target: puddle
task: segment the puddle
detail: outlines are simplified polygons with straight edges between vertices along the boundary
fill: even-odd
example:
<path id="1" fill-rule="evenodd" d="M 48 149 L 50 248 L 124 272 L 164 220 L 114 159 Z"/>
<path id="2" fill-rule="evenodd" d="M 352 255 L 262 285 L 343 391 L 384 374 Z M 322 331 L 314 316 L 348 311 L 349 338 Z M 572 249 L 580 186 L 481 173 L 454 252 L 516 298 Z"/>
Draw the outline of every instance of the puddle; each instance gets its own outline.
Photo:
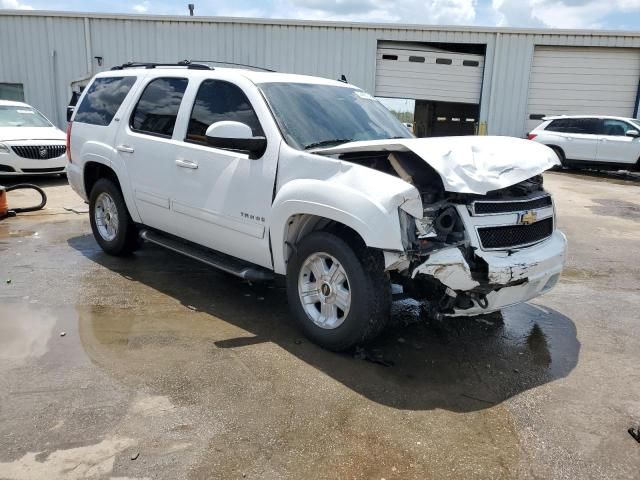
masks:
<path id="1" fill-rule="evenodd" d="M 593 202 L 599 204 L 595 206 L 589 206 L 590 210 L 597 215 L 617 217 L 620 218 L 640 222 L 640 204 L 620 200 L 600 199 L 593 199 Z"/>

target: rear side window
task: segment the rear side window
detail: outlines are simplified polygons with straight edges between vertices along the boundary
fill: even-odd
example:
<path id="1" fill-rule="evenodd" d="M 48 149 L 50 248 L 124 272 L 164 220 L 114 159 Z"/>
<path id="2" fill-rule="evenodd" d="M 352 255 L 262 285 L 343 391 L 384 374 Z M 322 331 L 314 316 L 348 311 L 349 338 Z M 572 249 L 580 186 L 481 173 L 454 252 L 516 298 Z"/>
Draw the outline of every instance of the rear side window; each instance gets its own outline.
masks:
<path id="1" fill-rule="evenodd" d="M 151 81 L 145 88 L 132 114 L 130 121 L 131 129 L 139 132 L 166 137 L 172 136 L 179 108 L 188 82 L 187 78 L 158 78 Z"/>
<path id="2" fill-rule="evenodd" d="M 110 124 L 118 109 L 126 97 L 131 88 L 136 81 L 136 77 L 126 76 L 128 77 L 108 77 L 95 79 L 77 110 L 73 121 L 96 125 L 105 126 Z"/>
<path id="3" fill-rule="evenodd" d="M 204 80 L 197 93 L 190 118 L 186 137 L 186 141 L 206 144 L 205 132 L 211 124 L 221 121 L 235 121 L 244 123 L 251 127 L 254 136 L 264 136 L 256 114 L 244 92 L 236 85 L 221 80 Z"/>
<path id="4" fill-rule="evenodd" d="M 569 118 L 563 119 L 553 120 L 544 130 L 566 133 L 583 134 L 598 134 L 599 130 L 600 120 L 595 118 Z"/>

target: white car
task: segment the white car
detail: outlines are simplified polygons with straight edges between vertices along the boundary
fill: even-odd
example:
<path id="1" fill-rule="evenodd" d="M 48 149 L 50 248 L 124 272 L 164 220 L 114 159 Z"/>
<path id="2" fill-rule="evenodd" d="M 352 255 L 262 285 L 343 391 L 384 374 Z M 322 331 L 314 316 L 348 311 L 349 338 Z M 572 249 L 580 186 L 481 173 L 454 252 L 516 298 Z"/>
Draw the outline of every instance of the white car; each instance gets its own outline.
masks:
<path id="1" fill-rule="evenodd" d="M 626 169 L 640 167 L 640 120 L 630 118 L 607 116 L 558 116 L 544 118 L 544 122 L 538 126 L 527 135 L 529 139 L 551 147 L 557 154 L 563 166 L 590 167 L 609 169 Z"/>
<path id="2" fill-rule="evenodd" d="M 12 101 L 0 100 L 0 176 L 56 174 L 65 173 L 66 163 L 66 137 L 64 133 L 53 125 L 42 113 L 25 103 Z"/>
<path id="3" fill-rule="evenodd" d="M 73 189 L 89 203 L 91 227 L 98 244 L 110 255 L 125 255 L 140 247 L 139 237 L 253 282 L 284 275 L 293 316 L 310 339 L 331 350 L 343 350 L 377 336 L 389 318 L 393 284 L 403 287 L 405 294 L 426 300 L 433 315 L 477 315 L 526 301 L 551 289 L 559 278 L 565 258 L 566 238 L 557 230 L 552 197 L 544 190 L 541 172 L 558 164 L 554 152 L 527 140 L 504 137 L 413 138 L 406 128 L 372 96 L 350 84 L 314 77 L 240 70 L 183 63 L 179 65 L 129 64 L 98 74 L 84 91 L 70 123 L 68 178 Z"/>

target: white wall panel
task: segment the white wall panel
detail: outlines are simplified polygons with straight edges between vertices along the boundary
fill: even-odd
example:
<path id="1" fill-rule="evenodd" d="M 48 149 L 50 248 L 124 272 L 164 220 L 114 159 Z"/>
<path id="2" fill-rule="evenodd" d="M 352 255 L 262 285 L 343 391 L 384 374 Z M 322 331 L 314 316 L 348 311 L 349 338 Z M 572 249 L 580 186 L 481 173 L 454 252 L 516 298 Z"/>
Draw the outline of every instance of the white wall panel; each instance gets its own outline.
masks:
<path id="1" fill-rule="evenodd" d="M 528 115 L 557 115 L 594 114 L 624 116 L 631 117 L 636 107 L 640 75 L 640 49 L 623 48 L 539 46 L 535 50 L 531 72 L 528 99 Z M 534 128 L 541 120 L 528 120 L 528 129 Z"/>

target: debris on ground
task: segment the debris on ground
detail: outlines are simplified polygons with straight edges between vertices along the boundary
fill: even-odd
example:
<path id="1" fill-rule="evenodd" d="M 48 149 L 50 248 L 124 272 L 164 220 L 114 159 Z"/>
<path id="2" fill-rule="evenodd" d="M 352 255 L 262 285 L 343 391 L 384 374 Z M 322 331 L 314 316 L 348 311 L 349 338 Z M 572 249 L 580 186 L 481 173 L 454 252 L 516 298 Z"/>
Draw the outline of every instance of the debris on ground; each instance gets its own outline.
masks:
<path id="1" fill-rule="evenodd" d="M 385 359 L 380 353 L 376 352 L 371 352 L 362 347 L 356 347 L 354 354 L 354 359 L 365 360 L 374 363 L 389 367 L 394 365 L 393 361 Z"/>
<path id="2" fill-rule="evenodd" d="M 132 457 L 130 457 L 132 461 L 137 459 L 138 458 L 140 454 L 139 452 L 135 452 L 135 453 L 130 456 Z"/>
<path id="3" fill-rule="evenodd" d="M 89 207 L 87 206 L 82 206 L 78 207 L 64 207 L 64 210 L 74 212 L 72 213 L 81 214 L 88 213 L 89 211 Z"/>
<path id="4" fill-rule="evenodd" d="M 60 336 L 62 337 L 66 336 L 66 332 L 62 331 L 61 333 L 60 331 Z"/>
<path id="5" fill-rule="evenodd" d="M 11 279 L 7 279 L 6 282 L 8 284 L 10 284 L 12 280 Z"/>
<path id="6" fill-rule="evenodd" d="M 640 427 L 636 429 L 632 428 L 630 428 L 629 427 L 628 432 L 639 444 L 640 442 Z"/>

